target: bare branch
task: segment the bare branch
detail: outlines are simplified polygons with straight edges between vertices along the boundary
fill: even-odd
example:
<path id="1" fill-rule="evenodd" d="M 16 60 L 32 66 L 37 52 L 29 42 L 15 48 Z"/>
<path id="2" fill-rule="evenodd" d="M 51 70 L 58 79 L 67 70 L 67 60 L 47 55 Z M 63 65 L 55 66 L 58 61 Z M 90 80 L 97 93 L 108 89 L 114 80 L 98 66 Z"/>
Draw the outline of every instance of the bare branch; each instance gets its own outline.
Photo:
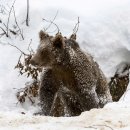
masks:
<path id="1" fill-rule="evenodd" d="M 1 12 L 4 16 L 6 14 L 7 10 L 5 7 L 6 6 L 0 5 L 0 14 Z"/>
<path id="2" fill-rule="evenodd" d="M 18 63 L 19 63 L 23 53 L 21 53 L 20 58 L 19 56 Z"/>
<path id="3" fill-rule="evenodd" d="M 8 35 L 6 31 L 1 27 L 0 28 L 4 33 L 1 35 L 4 35 L 5 34 L 7 38 L 8 36 Z"/>
<path id="4" fill-rule="evenodd" d="M 51 20 L 49 25 L 45 30 L 45 31 L 49 29 L 54 22 L 58 14 L 58 11 L 57 11 L 55 16 L 54 17 L 52 21 Z"/>
<path id="5" fill-rule="evenodd" d="M 14 35 L 17 35 L 17 32 L 20 30 L 16 31 L 15 31 L 11 29 L 8 30 Z M 5 23 L 2 24 L 5 26 L 6 30 L 7 28 L 7 27 Z"/>
<path id="6" fill-rule="evenodd" d="M 79 22 L 79 18 L 78 16 L 78 21 L 75 26 L 73 30 L 73 34 L 76 34 L 78 32 L 79 26 L 80 20 Z"/>
<path id="7" fill-rule="evenodd" d="M 50 27 L 52 24 L 55 25 L 58 31 L 57 33 L 61 32 L 60 31 L 60 30 L 57 24 L 55 23 L 54 22 L 54 21 L 56 18 L 58 14 L 58 10 L 55 16 L 51 22 L 51 20 L 43 19 L 45 18 L 41 19 L 46 22 L 50 23 L 48 27 L 45 29 L 43 30 L 45 31 L 50 28 Z"/>
<path id="8" fill-rule="evenodd" d="M 30 39 L 30 44 L 29 42 L 28 51 L 31 53 L 29 54 L 34 54 L 35 53 L 31 46 L 32 42 L 32 39 Z"/>
<path id="9" fill-rule="evenodd" d="M 4 32 L 0 34 L 0 38 L 6 34 Z"/>
<path id="10" fill-rule="evenodd" d="M 29 55 L 25 53 L 20 49 L 16 46 L 9 43 L 7 44 L 16 48 L 18 50 L 24 55 L 29 56 Z"/>
<path id="11" fill-rule="evenodd" d="M 35 100 L 34 102 L 30 96 L 27 96 L 28 98 L 31 102 L 33 105 L 35 102 Z"/>
<path id="12" fill-rule="evenodd" d="M 10 9 L 8 18 L 7 25 L 7 30 L 6 34 L 7 32 L 7 38 L 9 35 L 8 36 L 9 30 L 9 26 L 10 16 L 13 8 L 16 1 L 17 0 L 14 0 L 14 1 Z"/>
<path id="13" fill-rule="evenodd" d="M 60 31 L 59 27 L 56 25 L 58 24 L 56 24 L 52 21 L 51 21 L 44 19 L 42 20 L 45 21 L 55 25 L 58 31 L 57 33 L 61 32 Z"/>
<path id="14" fill-rule="evenodd" d="M 26 22 L 26 26 L 29 26 L 29 0 L 27 0 L 27 11 Z"/>
<path id="15" fill-rule="evenodd" d="M 18 33 L 13 30 L 9 29 L 9 31 L 14 35 L 18 35 L 16 34 Z"/>
<path id="16" fill-rule="evenodd" d="M 20 32 L 20 34 L 23 40 L 24 40 L 24 37 L 22 32 L 19 26 L 16 18 L 14 6 L 13 5 L 13 10 L 14 14 L 15 22 Z"/>

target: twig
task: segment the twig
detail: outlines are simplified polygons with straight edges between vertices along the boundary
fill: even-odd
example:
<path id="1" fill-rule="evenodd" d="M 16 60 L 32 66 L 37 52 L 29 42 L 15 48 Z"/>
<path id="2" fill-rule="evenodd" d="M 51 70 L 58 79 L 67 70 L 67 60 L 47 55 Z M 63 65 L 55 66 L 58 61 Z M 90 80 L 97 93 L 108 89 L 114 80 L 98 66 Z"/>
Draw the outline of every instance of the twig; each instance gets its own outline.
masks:
<path id="1" fill-rule="evenodd" d="M 11 29 L 9 29 L 10 32 L 15 35 L 17 34 L 17 31 L 15 31 Z M 7 27 L 5 23 L 2 24 L 5 26 L 6 30 L 7 28 Z"/>
<path id="2" fill-rule="evenodd" d="M 0 34 L 0 38 L 4 35 L 6 34 L 4 32 Z"/>
<path id="3" fill-rule="evenodd" d="M 30 96 L 27 96 L 28 98 L 31 102 L 33 105 L 35 103 L 31 98 Z"/>
<path id="4" fill-rule="evenodd" d="M 9 26 L 10 16 L 13 8 L 16 1 L 17 0 L 14 0 L 14 1 L 10 9 L 8 18 L 7 25 L 7 30 L 6 34 L 7 32 L 7 38 L 9 35 L 8 34 L 9 30 Z"/>
<path id="5" fill-rule="evenodd" d="M 27 0 L 27 11 L 26 22 L 26 26 L 29 26 L 29 0 Z"/>
<path id="6" fill-rule="evenodd" d="M 1 27 L 0 28 L 4 33 L 3 32 L 3 36 L 5 34 L 7 38 L 8 36 L 8 35 L 6 31 Z"/>
<path id="7" fill-rule="evenodd" d="M 0 5 L 0 9 L 1 7 L 0 12 L 1 13 L 4 15 L 6 14 L 6 8 L 2 5 Z"/>
<path id="8" fill-rule="evenodd" d="M 79 26 L 80 20 L 79 22 L 79 18 L 78 16 L 78 21 L 75 26 L 73 30 L 73 34 L 76 34 L 78 32 Z"/>
<path id="9" fill-rule="evenodd" d="M 25 53 L 20 49 L 16 46 L 9 43 L 7 44 L 16 48 L 16 49 L 20 51 L 23 55 L 28 56 L 29 56 L 29 55 Z"/>
<path id="10" fill-rule="evenodd" d="M 31 51 L 29 49 L 32 42 L 32 39 L 30 39 L 30 42 L 28 46 L 28 50 Z"/>
<path id="11" fill-rule="evenodd" d="M 57 33 L 61 32 L 60 31 L 59 27 L 57 26 L 58 25 L 53 22 L 55 21 L 51 21 L 44 19 L 42 20 L 50 23 L 50 27 L 53 23 L 55 25 L 58 31 Z M 47 30 L 46 28 L 45 31 Z"/>
<path id="12" fill-rule="evenodd" d="M 18 63 L 19 63 L 23 53 L 21 53 L 20 58 L 19 56 Z"/>
<path id="13" fill-rule="evenodd" d="M 54 22 L 58 14 L 58 11 L 57 11 L 55 16 L 54 17 L 52 21 L 51 20 L 49 25 L 45 30 L 45 31 L 49 29 Z"/>
<path id="14" fill-rule="evenodd" d="M 31 55 L 33 53 L 34 55 L 34 52 L 32 48 L 31 47 L 32 39 L 30 39 L 30 42 L 28 46 L 28 50 L 30 53 Z M 30 49 L 31 49 L 31 50 L 30 51 Z"/>
<path id="15" fill-rule="evenodd" d="M 9 29 L 9 31 L 14 35 L 18 35 L 16 34 L 18 33 L 13 30 Z"/>
<path id="16" fill-rule="evenodd" d="M 7 27 L 5 23 L 3 23 L 4 26 L 7 30 Z"/>
<path id="17" fill-rule="evenodd" d="M 19 26 L 16 18 L 14 6 L 13 5 L 13 10 L 14 14 L 15 22 L 20 32 L 20 34 L 23 40 L 24 40 L 24 37 L 22 32 Z"/>

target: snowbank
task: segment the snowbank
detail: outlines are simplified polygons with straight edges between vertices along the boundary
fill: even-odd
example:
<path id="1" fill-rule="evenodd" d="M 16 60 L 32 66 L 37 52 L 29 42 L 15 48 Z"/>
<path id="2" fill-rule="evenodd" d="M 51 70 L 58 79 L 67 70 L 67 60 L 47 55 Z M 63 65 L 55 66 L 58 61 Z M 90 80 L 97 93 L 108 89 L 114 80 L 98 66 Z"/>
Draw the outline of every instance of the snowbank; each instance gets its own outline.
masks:
<path id="1" fill-rule="evenodd" d="M 130 128 L 130 109 L 128 108 L 113 109 L 107 108 L 103 108 L 105 109 L 94 109 L 89 112 L 85 112 L 83 113 L 78 117 L 58 117 L 60 118 L 53 117 L 35 116 L 26 115 L 22 115 L 14 113 L 0 113 L 0 130 L 67 130 L 96 130 L 129 130 Z"/>

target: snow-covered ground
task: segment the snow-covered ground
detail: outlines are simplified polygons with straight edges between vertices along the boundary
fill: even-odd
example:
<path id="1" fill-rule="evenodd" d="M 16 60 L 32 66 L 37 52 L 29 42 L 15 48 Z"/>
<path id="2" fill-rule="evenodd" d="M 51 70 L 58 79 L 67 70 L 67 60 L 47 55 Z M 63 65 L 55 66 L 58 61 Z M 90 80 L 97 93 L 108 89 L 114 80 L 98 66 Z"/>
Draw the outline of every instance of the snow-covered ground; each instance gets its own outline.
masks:
<path id="1" fill-rule="evenodd" d="M 35 50 L 39 42 L 38 35 L 38 31 L 48 26 L 48 23 L 42 20 L 44 18 L 52 21 L 58 10 L 58 14 L 54 22 L 59 26 L 60 30 L 64 35 L 68 36 L 72 33 L 78 17 L 80 18 L 80 26 L 77 34 L 78 38 L 78 42 L 83 50 L 91 53 L 99 64 L 108 79 L 114 74 L 118 65 L 122 62 L 130 62 L 130 0 L 72 0 L 68 1 L 64 0 L 30 0 L 30 16 L 29 27 L 26 27 L 25 23 L 26 15 L 26 0 L 16 0 L 14 7 L 15 7 L 16 19 L 22 31 L 23 29 L 24 40 L 22 40 L 21 36 L 13 36 L 12 33 L 10 38 L 7 38 L 4 36 L 0 38 L 0 130 L 39 130 L 43 129 L 48 130 L 54 129 L 55 130 L 68 129 L 73 130 L 86 129 L 112 130 L 112 128 L 115 130 L 130 130 L 130 90 L 129 92 L 130 84 L 128 90 L 118 103 L 112 103 L 107 105 L 102 109 L 95 109 L 88 112 L 84 112 L 78 117 L 62 118 L 58 118 L 39 116 L 32 116 L 32 113 L 38 108 L 25 104 L 24 106 L 16 105 L 17 101 L 15 94 L 16 92 L 16 88 L 20 88 L 24 87 L 25 82 L 30 81 L 24 76 L 18 76 L 18 71 L 13 69 L 17 63 L 20 53 L 17 49 L 6 44 L 10 43 L 19 47 L 21 50 L 26 51 L 31 39 L 32 39 L 32 46 L 34 50 Z M 13 0 L 0 0 L 0 7 L 5 5 L 6 9 L 5 14 L 0 14 L 0 19 L 3 23 L 7 24 L 9 6 L 11 7 Z M 12 13 L 10 17 L 9 28 L 13 29 L 15 23 L 14 18 Z M 47 32 L 54 32 L 49 34 L 54 34 L 55 26 L 51 26 Z M 1 22 L 0 27 L 6 28 Z M 24 116 L 21 112 L 27 113 Z M 2 33 L 1 29 L 0 33 Z"/>
<path id="2" fill-rule="evenodd" d="M 98 109 L 100 110 L 94 109 L 89 112 L 85 112 L 83 113 L 78 117 L 59 117 L 59 118 L 39 116 L 20 115 L 15 113 L 0 113 L 0 124 L 1 130 L 96 130 L 129 130 L 130 128 L 130 110 L 129 108 L 125 108 L 115 109 L 105 108 L 107 109 Z"/>

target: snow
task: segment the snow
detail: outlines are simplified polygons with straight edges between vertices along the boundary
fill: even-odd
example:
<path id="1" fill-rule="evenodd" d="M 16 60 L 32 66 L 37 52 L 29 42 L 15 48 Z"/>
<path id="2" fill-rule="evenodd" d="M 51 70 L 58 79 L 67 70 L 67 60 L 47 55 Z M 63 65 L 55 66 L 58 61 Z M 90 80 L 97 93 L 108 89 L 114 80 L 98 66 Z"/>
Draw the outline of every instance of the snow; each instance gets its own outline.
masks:
<path id="1" fill-rule="evenodd" d="M 107 108 L 103 108 L 105 109 L 94 109 L 89 112 L 85 112 L 80 115 L 81 116 L 75 117 L 57 117 L 59 118 L 40 116 L 36 116 L 22 115 L 14 113 L 0 113 L 0 122 L 1 130 L 7 130 L 11 129 L 12 130 L 28 130 L 26 129 L 35 130 L 58 130 L 64 129 L 71 130 L 91 130 L 89 129 L 94 130 L 97 128 L 97 130 L 112 130 L 109 128 L 113 128 L 113 130 L 129 130 L 130 126 L 130 110 L 129 108 L 125 108 L 117 109 L 118 108 L 113 109 Z"/>
<path id="2" fill-rule="evenodd" d="M 111 130 L 107 126 L 111 127 L 115 130 L 130 130 L 130 83 L 128 86 L 127 91 L 122 97 L 119 102 L 107 104 L 104 109 L 94 109 L 88 112 L 84 112 L 78 117 L 64 117 L 57 118 L 51 117 L 37 116 L 33 116 L 32 113 L 39 109 L 35 106 L 32 106 L 28 104 L 20 105 L 21 104 L 16 105 L 17 101 L 15 94 L 16 94 L 16 89 L 23 88 L 26 82 L 31 80 L 23 76 L 18 76 L 18 70 L 14 70 L 14 67 L 17 63 L 20 53 L 17 49 L 7 45 L 8 42 L 19 47 L 23 51 L 27 52 L 27 47 L 32 38 L 32 48 L 35 50 L 38 45 L 39 41 L 38 37 L 38 33 L 43 27 L 47 27 L 49 24 L 42 20 L 44 18 L 52 21 L 58 10 L 58 14 L 54 22 L 59 26 L 61 32 L 65 35 L 69 36 L 73 31 L 73 29 L 78 17 L 80 18 L 80 26 L 77 34 L 80 45 L 83 50 L 91 53 L 99 64 L 108 79 L 115 73 L 116 69 L 122 63 L 129 63 L 130 59 L 130 0 L 81 0 L 72 0 L 68 1 L 64 0 L 40 0 L 36 1 L 34 0 L 30 0 L 30 26 L 28 27 L 25 26 L 26 12 L 26 0 L 16 0 L 15 6 L 15 11 L 18 23 L 23 33 L 25 39 L 23 41 L 20 35 L 16 37 L 11 34 L 10 38 L 6 38 L 4 35 L 0 40 L 0 130 L 27 130 L 42 130 L 40 129 L 51 130 L 51 129 L 58 130 L 64 129 L 85 130 L 90 129 Z M 3 23 L 7 23 L 9 6 L 11 6 L 13 2 L 12 0 L 0 0 L 0 4 L 7 8 L 7 9 L 4 15 L 0 13 L 0 19 Z M 13 29 L 14 23 L 14 18 L 11 13 L 9 28 Z M 56 29 L 54 25 L 47 32 L 54 32 L 49 34 L 55 34 L 54 30 Z M 5 27 L 1 23 L 0 26 Z M 25 115 L 21 114 L 22 111 Z M 0 29 L 0 33 L 2 32 Z"/>

